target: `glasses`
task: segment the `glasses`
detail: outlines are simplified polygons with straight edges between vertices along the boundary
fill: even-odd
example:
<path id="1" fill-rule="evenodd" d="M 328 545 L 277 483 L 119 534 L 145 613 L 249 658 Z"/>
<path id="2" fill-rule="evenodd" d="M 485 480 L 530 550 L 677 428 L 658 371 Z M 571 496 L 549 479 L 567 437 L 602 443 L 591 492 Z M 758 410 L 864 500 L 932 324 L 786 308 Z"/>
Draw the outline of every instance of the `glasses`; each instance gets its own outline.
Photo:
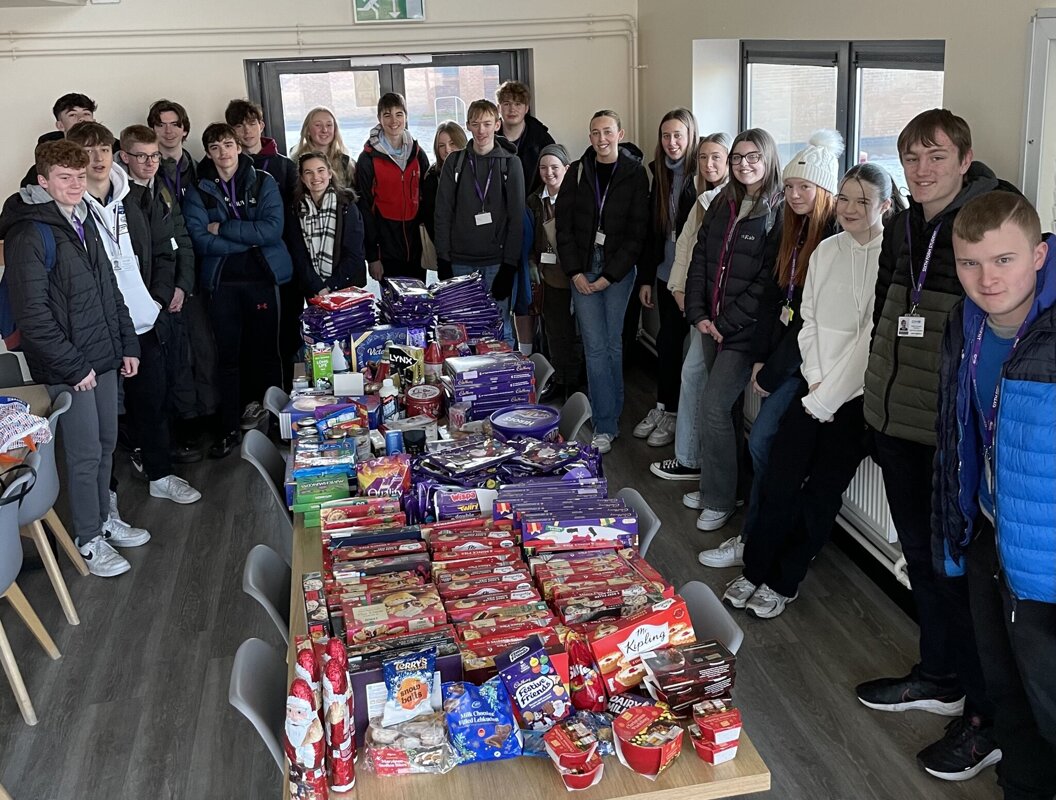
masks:
<path id="1" fill-rule="evenodd" d="M 752 165 L 759 163 L 763 157 L 761 152 L 757 151 L 753 151 L 746 154 L 730 154 L 729 159 L 730 163 L 735 166 L 740 164 L 743 160 Z"/>
<path id="2" fill-rule="evenodd" d="M 128 156 L 140 164 L 144 164 L 148 162 L 159 163 L 162 157 L 160 152 L 154 152 L 152 153 L 128 153 Z"/>

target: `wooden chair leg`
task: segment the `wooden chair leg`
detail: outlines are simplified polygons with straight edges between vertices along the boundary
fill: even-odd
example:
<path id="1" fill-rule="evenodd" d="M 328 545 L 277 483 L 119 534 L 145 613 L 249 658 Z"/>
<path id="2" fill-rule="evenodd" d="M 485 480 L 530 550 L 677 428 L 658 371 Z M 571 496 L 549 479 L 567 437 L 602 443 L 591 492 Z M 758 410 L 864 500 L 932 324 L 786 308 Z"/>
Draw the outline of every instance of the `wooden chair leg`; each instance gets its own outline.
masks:
<path id="1" fill-rule="evenodd" d="M 21 529 L 24 531 L 28 530 L 30 536 L 33 540 L 42 559 L 46 571 L 50 579 L 66 618 L 71 625 L 79 625 L 79 619 L 68 589 L 43 526 L 39 520 Z"/>
<path id="2" fill-rule="evenodd" d="M 11 603 L 14 608 L 46 652 L 54 660 L 60 658 L 61 654 L 54 642 L 44 627 L 41 621 L 16 583 L 12 583 L 4 595 Z"/>
<path id="3" fill-rule="evenodd" d="M 46 513 L 43 520 L 51 530 L 57 542 L 67 554 L 78 572 L 83 576 L 87 576 L 89 572 L 88 568 L 78 549 L 53 508 Z"/>
<path id="4" fill-rule="evenodd" d="M 0 785 L 0 800 L 12 800 L 11 795 L 6 791 L 2 785 Z"/>
<path id="5" fill-rule="evenodd" d="M 20 710 L 27 725 L 33 726 L 37 724 L 37 718 L 30 698 L 23 681 L 8 640 L 2 625 L 0 623 L 0 665 L 2 665 L 10 683 Z"/>

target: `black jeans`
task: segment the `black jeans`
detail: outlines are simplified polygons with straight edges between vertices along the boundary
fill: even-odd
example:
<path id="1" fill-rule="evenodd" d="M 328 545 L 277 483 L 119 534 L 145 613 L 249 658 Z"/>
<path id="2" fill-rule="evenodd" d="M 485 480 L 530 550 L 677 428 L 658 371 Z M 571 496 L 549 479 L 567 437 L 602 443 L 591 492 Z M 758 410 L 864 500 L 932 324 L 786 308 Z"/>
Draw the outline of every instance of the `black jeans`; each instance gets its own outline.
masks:
<path id="1" fill-rule="evenodd" d="M 773 441 L 759 496 L 757 523 L 747 537 L 744 554 L 744 576 L 755 585 L 765 584 L 786 597 L 794 597 L 812 561 L 828 540 L 845 492 L 866 452 L 862 396 L 843 403 L 830 422 L 820 422 L 809 415 L 799 401 L 807 392 L 804 383 L 781 421 Z"/>
<path id="2" fill-rule="evenodd" d="M 681 372 L 685 351 L 685 342 L 689 327 L 684 315 L 678 306 L 664 281 L 656 281 L 654 295 L 659 319 L 659 328 L 656 339 L 658 373 L 657 378 L 657 402 L 663 404 L 667 412 L 677 413 L 678 409 L 681 380 Z"/>
<path id="3" fill-rule="evenodd" d="M 276 284 L 261 282 L 222 282 L 210 296 L 209 310 L 217 345 L 220 431 L 222 435 L 238 431 L 243 407 L 251 401 L 261 401 L 267 387 L 281 385 L 282 376 L 279 348 L 279 298 Z"/>
<path id="4" fill-rule="evenodd" d="M 282 373 L 282 388 L 288 393 L 292 385 L 293 371 L 303 345 L 300 329 L 300 317 L 305 305 L 304 294 L 299 280 L 295 277 L 290 281 L 279 288 L 280 308 L 279 318 L 280 358 Z"/>
<path id="5" fill-rule="evenodd" d="M 1026 600 L 1013 600 L 1000 573 L 993 526 L 980 515 L 980 531 L 968 550 L 967 565 L 971 612 L 987 688 L 994 707 L 994 734 L 1003 756 L 997 772 L 1007 800 L 1051 800 L 1056 794 L 1056 628 L 1056 605 Z"/>
<path id="6" fill-rule="evenodd" d="M 555 372 L 554 379 L 559 383 L 572 387 L 576 386 L 580 383 L 583 366 L 582 346 L 577 334 L 575 317 L 572 310 L 572 288 L 557 288 L 548 284 L 543 287 L 542 317 L 551 360 Z"/>
<path id="7" fill-rule="evenodd" d="M 159 341 L 156 331 L 152 330 L 138 336 L 141 353 L 138 373 L 134 378 L 124 379 L 125 408 L 133 429 L 136 443 L 141 449 L 145 474 L 151 480 L 158 480 L 173 473 L 170 454 L 169 399 L 170 374 L 167 365 L 165 351 Z"/>
<path id="8" fill-rule="evenodd" d="M 902 551 L 906 561 L 919 623 L 920 669 L 928 678 L 958 678 L 966 695 L 965 713 L 979 713 L 988 722 L 992 717 L 993 708 L 986 692 L 969 609 L 967 579 L 963 577 L 950 578 L 936 574 L 932 558 L 931 495 L 935 448 L 873 431 L 876 459 L 882 471 L 886 494 Z"/>

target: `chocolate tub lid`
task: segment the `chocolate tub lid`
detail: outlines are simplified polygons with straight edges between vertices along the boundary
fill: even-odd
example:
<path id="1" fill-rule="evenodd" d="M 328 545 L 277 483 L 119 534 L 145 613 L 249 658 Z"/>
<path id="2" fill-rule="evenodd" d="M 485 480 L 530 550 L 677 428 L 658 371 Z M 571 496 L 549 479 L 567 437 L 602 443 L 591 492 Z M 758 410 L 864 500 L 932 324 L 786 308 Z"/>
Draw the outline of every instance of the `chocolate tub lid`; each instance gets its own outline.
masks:
<path id="1" fill-rule="evenodd" d="M 509 430 L 523 432 L 532 432 L 545 431 L 558 425 L 560 420 L 559 414 L 555 409 L 548 406 L 531 404 L 519 404 L 500 409 L 491 415 L 491 421 L 492 425 L 504 430 Z"/>

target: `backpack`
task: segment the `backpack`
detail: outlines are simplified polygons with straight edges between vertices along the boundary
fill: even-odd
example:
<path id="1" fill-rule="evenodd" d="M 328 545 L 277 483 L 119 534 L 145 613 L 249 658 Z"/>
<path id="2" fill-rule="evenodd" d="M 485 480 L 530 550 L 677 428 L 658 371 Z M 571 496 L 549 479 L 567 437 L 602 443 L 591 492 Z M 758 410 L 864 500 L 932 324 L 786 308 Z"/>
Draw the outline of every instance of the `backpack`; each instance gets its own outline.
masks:
<path id="1" fill-rule="evenodd" d="M 6 280 L 7 270 L 12 265 L 8 264 L 3 276 L 0 280 L 0 335 L 9 351 L 20 349 L 21 337 L 17 327 L 11 305 L 9 288 Z M 44 264 L 46 275 L 55 267 L 57 259 L 57 249 L 53 231 L 47 223 L 34 219 L 32 223 L 39 233 L 42 240 L 44 251 Z"/>

